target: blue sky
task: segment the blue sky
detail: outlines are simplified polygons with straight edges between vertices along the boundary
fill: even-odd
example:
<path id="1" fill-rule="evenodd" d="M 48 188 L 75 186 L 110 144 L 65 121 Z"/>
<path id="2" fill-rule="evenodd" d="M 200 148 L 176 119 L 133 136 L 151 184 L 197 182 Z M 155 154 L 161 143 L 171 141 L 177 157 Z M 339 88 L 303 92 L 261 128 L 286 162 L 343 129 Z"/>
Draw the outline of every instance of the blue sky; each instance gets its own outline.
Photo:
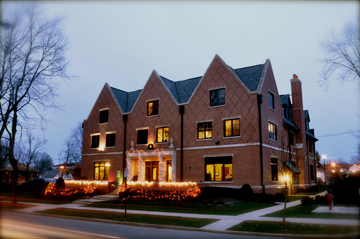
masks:
<path id="1" fill-rule="evenodd" d="M 57 102 L 64 106 L 62 111 L 48 112 L 46 116 L 50 121 L 43 133 L 38 131 L 49 141 L 43 150 L 50 154 L 56 163 L 63 143 L 77 123 L 87 118 L 105 82 L 114 87 L 127 91 L 137 90 L 143 88 L 152 71 L 156 70 L 159 74 L 174 81 L 182 80 L 203 75 L 216 53 L 231 67 L 238 68 L 264 63 L 267 58 L 271 60 L 279 94 L 291 94 L 290 80 L 295 73 L 302 82 L 304 108 L 310 111 L 310 127 L 315 129 L 315 135 L 320 139 L 315 148 L 321 153 L 328 155 L 328 159 L 342 158 L 348 161 L 356 152 L 357 141 L 352 135 L 340 133 L 360 130 L 359 109 L 360 93 L 355 91 L 356 85 L 353 81 L 340 85 L 336 74 L 330 79 L 328 91 L 324 91 L 318 84 L 321 65 L 317 60 L 323 57 L 319 43 L 330 31 L 341 32 L 346 23 L 359 21 L 358 2 L 304 2 L 248 2 L 240 1 L 216 2 L 172 2 L 160 1 L 148 3 L 144 1 L 129 2 L 125 1 L 83 1 L 75 2 L 43 1 L 44 11 L 48 16 L 65 16 L 64 31 L 71 45 L 66 55 L 70 61 L 69 74 L 78 76 L 75 80 L 68 82 L 60 82 Z"/>

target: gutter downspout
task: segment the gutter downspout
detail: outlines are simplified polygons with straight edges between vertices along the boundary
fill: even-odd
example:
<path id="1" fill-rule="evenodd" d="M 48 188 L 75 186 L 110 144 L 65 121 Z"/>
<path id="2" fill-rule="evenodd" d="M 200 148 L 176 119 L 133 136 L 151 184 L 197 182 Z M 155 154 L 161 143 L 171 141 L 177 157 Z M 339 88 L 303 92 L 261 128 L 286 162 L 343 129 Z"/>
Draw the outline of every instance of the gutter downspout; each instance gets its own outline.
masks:
<path id="1" fill-rule="evenodd" d="M 185 107 L 184 105 L 180 105 L 179 108 L 179 112 L 181 115 L 181 138 L 180 155 L 180 160 L 181 164 L 180 169 L 181 170 L 180 175 L 180 182 L 184 181 L 183 180 L 183 118 L 185 111 Z"/>
<path id="2" fill-rule="evenodd" d="M 260 153 L 260 163 L 261 175 L 261 179 L 262 193 L 265 194 L 265 186 L 263 182 L 263 154 L 262 137 L 262 126 L 261 109 L 261 105 L 263 101 L 263 96 L 260 94 L 258 94 L 257 97 L 258 109 L 259 125 L 259 129 Z"/>
<path id="3" fill-rule="evenodd" d="M 125 175 L 126 163 L 126 139 L 127 123 L 128 115 L 123 115 L 124 126 L 124 130 L 123 147 L 123 183 L 124 183 L 126 179 Z"/>

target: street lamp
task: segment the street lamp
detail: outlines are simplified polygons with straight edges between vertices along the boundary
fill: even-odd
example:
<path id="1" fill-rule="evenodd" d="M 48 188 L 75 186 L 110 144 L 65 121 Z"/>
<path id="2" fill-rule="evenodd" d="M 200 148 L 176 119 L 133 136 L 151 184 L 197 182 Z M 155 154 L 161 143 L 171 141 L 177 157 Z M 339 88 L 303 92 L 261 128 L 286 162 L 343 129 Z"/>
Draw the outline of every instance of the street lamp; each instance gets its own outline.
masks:
<path id="1" fill-rule="evenodd" d="M 322 155 L 322 157 L 324 160 L 324 173 L 325 185 L 326 183 L 326 172 L 325 165 L 326 155 Z"/>

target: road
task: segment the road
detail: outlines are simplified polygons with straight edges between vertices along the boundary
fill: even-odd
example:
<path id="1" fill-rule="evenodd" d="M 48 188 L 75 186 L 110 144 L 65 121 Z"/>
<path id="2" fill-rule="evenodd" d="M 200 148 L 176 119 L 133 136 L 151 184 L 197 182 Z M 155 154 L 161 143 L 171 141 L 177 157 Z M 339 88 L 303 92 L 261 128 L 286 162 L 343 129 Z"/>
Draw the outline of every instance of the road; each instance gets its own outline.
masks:
<path id="1" fill-rule="evenodd" d="M 1 224 L 0 238 L 7 239 L 21 239 L 25 238 L 30 239 L 63 239 L 67 238 L 72 239 L 92 238 L 107 239 L 166 239 L 170 238 L 175 239 L 208 238 L 206 239 L 228 239 L 251 238 L 257 238 L 268 239 L 276 237 L 264 237 L 232 234 L 182 230 L 168 229 L 148 227 L 134 226 L 119 224 L 70 219 L 28 214 L 6 211 L 1 211 Z"/>

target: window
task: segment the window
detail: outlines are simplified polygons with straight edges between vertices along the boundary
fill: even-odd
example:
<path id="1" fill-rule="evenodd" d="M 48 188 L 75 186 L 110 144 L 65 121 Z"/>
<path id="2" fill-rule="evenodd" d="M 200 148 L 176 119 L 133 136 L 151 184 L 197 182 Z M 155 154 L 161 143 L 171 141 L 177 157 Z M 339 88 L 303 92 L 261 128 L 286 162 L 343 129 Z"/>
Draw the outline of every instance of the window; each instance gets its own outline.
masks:
<path id="1" fill-rule="evenodd" d="M 205 181 L 233 181 L 232 163 L 232 159 L 231 155 L 226 157 L 215 157 L 205 158 Z"/>
<path id="2" fill-rule="evenodd" d="M 278 169 L 277 158 L 271 158 L 271 171 L 272 181 L 278 181 Z"/>
<path id="3" fill-rule="evenodd" d="M 99 146 L 99 141 L 100 135 L 92 135 L 91 138 L 91 148 L 98 148 Z"/>
<path id="4" fill-rule="evenodd" d="M 240 119 L 232 119 L 230 120 L 225 120 L 224 123 L 224 137 L 239 136 L 240 136 Z"/>
<path id="5" fill-rule="evenodd" d="M 210 105 L 211 107 L 216 106 L 225 105 L 225 89 L 218 89 L 216 90 L 210 90 Z"/>
<path id="6" fill-rule="evenodd" d="M 143 144 L 147 144 L 148 134 L 148 129 L 143 129 L 145 130 L 137 130 L 137 144 L 139 145 Z"/>
<path id="7" fill-rule="evenodd" d="M 270 122 L 268 123 L 269 137 L 270 139 L 277 140 L 277 128 L 275 124 Z"/>
<path id="8" fill-rule="evenodd" d="M 94 180 L 108 180 L 109 178 L 109 173 L 110 163 L 108 162 L 95 162 L 94 165 Z"/>
<path id="9" fill-rule="evenodd" d="M 314 165 L 310 164 L 310 177 L 311 181 L 314 181 Z"/>
<path id="10" fill-rule="evenodd" d="M 158 115 L 159 103 L 159 101 L 157 100 L 155 101 L 151 101 L 147 102 L 147 116 L 149 116 Z"/>
<path id="11" fill-rule="evenodd" d="M 107 123 L 108 121 L 108 110 L 101 110 L 100 113 L 100 117 L 99 121 L 100 125 L 102 123 Z"/>
<path id="12" fill-rule="evenodd" d="M 311 153 L 313 152 L 312 142 L 310 141 L 308 141 L 308 146 L 310 154 Z"/>
<path id="13" fill-rule="evenodd" d="M 274 110 L 274 96 L 270 91 L 269 94 L 269 108 Z"/>
<path id="14" fill-rule="evenodd" d="M 294 144 L 294 133 L 290 131 L 289 134 L 289 144 L 292 145 Z"/>
<path id="15" fill-rule="evenodd" d="M 212 137 L 212 122 L 206 122 L 204 123 L 198 123 L 198 130 L 197 128 L 198 135 L 198 139 L 211 139 Z"/>
<path id="16" fill-rule="evenodd" d="M 170 161 L 166 161 L 166 178 L 167 182 L 172 182 L 172 161 L 168 160 Z"/>
<path id="17" fill-rule="evenodd" d="M 160 127 L 162 128 L 157 128 L 157 135 L 156 142 L 158 143 L 165 142 L 169 142 L 169 127 Z"/>
<path id="18" fill-rule="evenodd" d="M 115 133 L 110 133 L 106 134 L 106 147 L 114 147 L 115 145 Z"/>

